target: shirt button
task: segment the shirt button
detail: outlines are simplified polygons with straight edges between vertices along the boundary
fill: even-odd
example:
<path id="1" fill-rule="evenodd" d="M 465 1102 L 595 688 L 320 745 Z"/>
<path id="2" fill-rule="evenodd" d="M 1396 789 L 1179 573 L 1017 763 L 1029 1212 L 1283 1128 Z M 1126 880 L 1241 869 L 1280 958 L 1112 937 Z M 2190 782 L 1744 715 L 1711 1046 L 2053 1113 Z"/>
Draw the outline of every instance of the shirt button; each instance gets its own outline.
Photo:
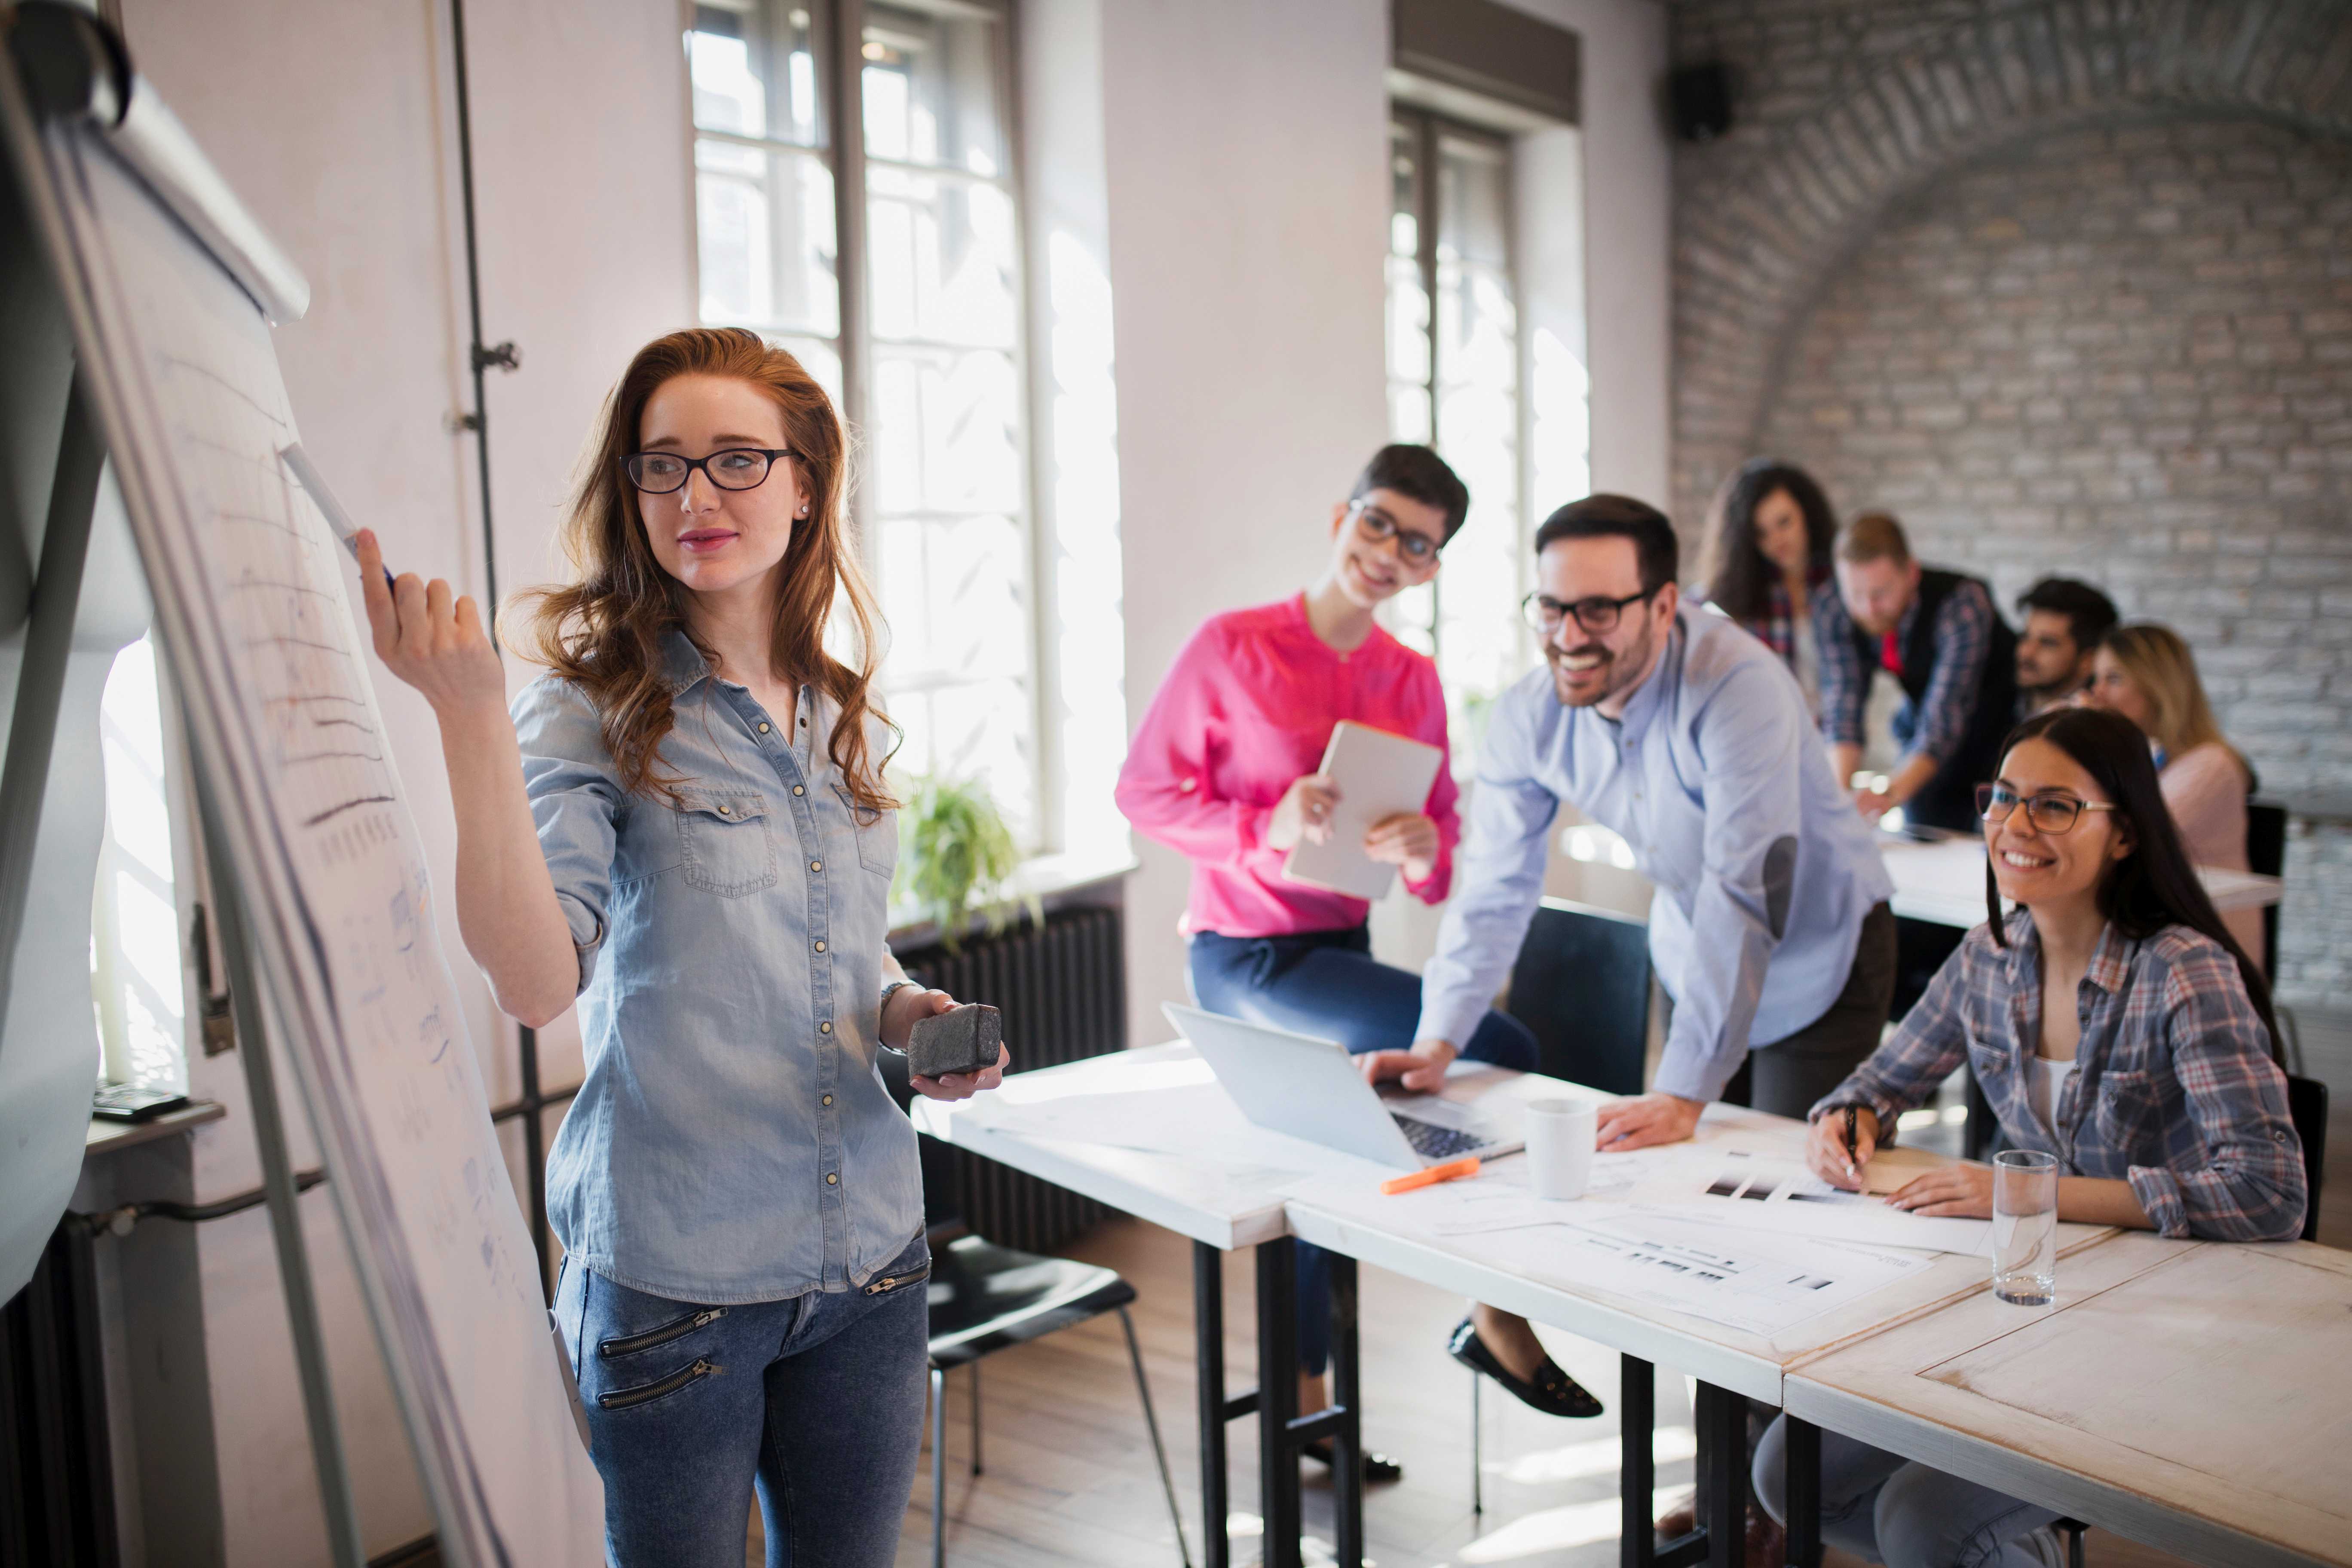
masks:
<path id="1" fill-rule="evenodd" d="M 832 1026 L 830 1021 L 820 1023 L 819 1028 L 821 1034 L 829 1035 L 832 1031 Z"/>
<path id="2" fill-rule="evenodd" d="M 822 1104 L 828 1107 L 834 1103 L 834 1096 L 827 1094 L 822 1097 Z"/>
<path id="3" fill-rule="evenodd" d="M 803 786 L 794 785 L 792 792 L 794 796 L 802 796 L 804 793 Z"/>
<path id="4" fill-rule="evenodd" d="M 823 864 L 821 860 L 813 860 L 810 864 L 810 871 L 814 872 L 821 872 L 823 868 Z"/>
<path id="5" fill-rule="evenodd" d="M 762 721 L 758 726 L 759 732 L 763 733 L 769 733 L 771 731 L 771 726 L 768 722 Z"/>
<path id="6" fill-rule="evenodd" d="M 838 1173 L 828 1173 L 825 1179 L 828 1185 L 838 1185 Z"/>
<path id="7" fill-rule="evenodd" d="M 818 952 L 824 952 L 826 949 L 825 942 L 818 941 L 814 943 L 814 950 Z"/>
<path id="8" fill-rule="evenodd" d="M 719 815 L 726 816 L 730 814 L 730 807 L 727 805 L 722 803 L 718 805 L 717 809 Z"/>

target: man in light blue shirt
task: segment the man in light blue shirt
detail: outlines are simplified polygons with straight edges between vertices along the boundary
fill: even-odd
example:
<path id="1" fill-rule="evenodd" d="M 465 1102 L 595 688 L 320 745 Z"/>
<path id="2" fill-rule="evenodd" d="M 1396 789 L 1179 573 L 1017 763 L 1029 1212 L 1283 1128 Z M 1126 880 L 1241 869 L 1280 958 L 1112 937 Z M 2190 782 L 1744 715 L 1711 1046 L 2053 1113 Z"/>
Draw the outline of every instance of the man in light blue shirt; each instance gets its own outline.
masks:
<path id="1" fill-rule="evenodd" d="M 1891 1000 L 1895 956 L 1890 884 L 1867 827 L 1833 778 L 1795 681 L 1779 658 L 1727 619 L 1679 605 L 1675 536 L 1662 513 L 1629 498 L 1598 494 L 1559 510 L 1538 531 L 1538 585 L 1528 609 L 1543 635 L 1546 663 L 1496 700 L 1484 740 L 1456 892 L 1425 973 L 1415 1047 L 1372 1061 L 1368 1071 L 1417 1087 L 1433 1082 L 1492 1000 L 1517 956 L 1541 891 L 1549 830 L 1563 800 L 1622 836 L 1655 889 L 1650 919 L 1651 958 L 1675 1010 L 1653 1092 L 1611 1104 L 1600 1118 L 1601 1146 L 1623 1151 L 1689 1137 L 1706 1101 L 1717 1098 L 1754 1050 L 1752 1104 L 1799 1118 L 1875 1047 Z"/>
<path id="2" fill-rule="evenodd" d="M 1599 1146 L 1622 1151 L 1685 1139 L 1754 1050 L 1750 1103 L 1799 1119 L 1875 1048 L 1891 1004 L 1896 962 L 1890 883 L 1867 827 L 1832 774 L 1796 681 L 1780 658 L 1726 617 L 1679 605 L 1676 539 L 1662 513 L 1630 498 L 1598 494 L 1558 510 L 1537 532 L 1538 585 L 1526 608 L 1542 637 L 1547 666 L 1509 687 L 1490 708 L 1455 886 L 1424 981 L 1413 1048 L 1360 1057 L 1369 1078 L 1433 1089 L 1514 964 L 1540 896 L 1550 830 L 1563 800 L 1622 835 L 1655 888 L 1649 927 L 1652 963 L 1675 1006 L 1653 1091 L 1606 1105 L 1598 1122 Z M 1555 1392 L 1559 1374 L 1523 1319 L 1480 1303 L 1448 1342 L 1449 1353 L 1542 1412 L 1570 1415 Z"/>

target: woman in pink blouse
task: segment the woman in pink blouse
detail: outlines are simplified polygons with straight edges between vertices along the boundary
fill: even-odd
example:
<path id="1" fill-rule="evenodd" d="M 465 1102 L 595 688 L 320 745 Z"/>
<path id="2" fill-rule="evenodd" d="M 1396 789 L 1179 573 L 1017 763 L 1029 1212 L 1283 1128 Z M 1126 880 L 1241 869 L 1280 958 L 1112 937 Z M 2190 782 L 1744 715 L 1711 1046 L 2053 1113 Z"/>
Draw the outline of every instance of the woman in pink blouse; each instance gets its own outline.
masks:
<path id="1" fill-rule="evenodd" d="M 1202 1008 L 1341 1043 L 1351 1053 L 1410 1049 L 1420 1007 L 1420 978 L 1371 958 L 1365 901 L 1285 879 L 1285 857 L 1302 838 L 1325 842 L 1338 792 L 1317 770 L 1336 723 L 1345 719 L 1446 748 L 1446 709 L 1433 661 L 1400 643 L 1374 622 L 1377 605 L 1437 574 L 1440 549 L 1464 522 L 1467 490 L 1446 464 L 1426 447 L 1394 445 L 1381 449 L 1332 514 L 1330 563 L 1315 584 L 1279 602 L 1214 616 L 1183 647 L 1139 727 L 1116 789 L 1118 806 L 1137 829 L 1192 860 L 1192 891 L 1185 919 L 1192 991 Z M 1433 906 L 1446 897 L 1460 826 L 1451 768 L 1442 764 L 1423 812 L 1389 816 L 1369 830 L 1363 846 L 1372 858 L 1399 866 L 1407 890 Z M 1328 1262 L 1318 1248 L 1300 1245 L 1301 1411 L 1322 1408 L 1328 1334 Z M 1536 1067 L 1535 1039 L 1518 1021 L 1490 1010 L 1461 1055 L 1524 1070 Z M 1395 1479 L 1394 1463 L 1368 1454 L 1367 1479 Z"/>
<path id="2" fill-rule="evenodd" d="M 2184 640 L 2163 625 L 2143 623 L 2117 627 L 2107 634 L 2095 653 L 2092 683 L 2084 695 L 2084 704 L 2115 711 L 2132 721 L 2149 740 L 2162 793 L 2191 862 L 2198 865 L 2248 870 L 2249 799 L 2256 784 L 2252 768 L 2221 734 L 2190 651 Z M 2258 965 L 2264 952 L 2263 926 L 2260 910 L 2228 910 L 2221 917 L 2226 927 Z"/>

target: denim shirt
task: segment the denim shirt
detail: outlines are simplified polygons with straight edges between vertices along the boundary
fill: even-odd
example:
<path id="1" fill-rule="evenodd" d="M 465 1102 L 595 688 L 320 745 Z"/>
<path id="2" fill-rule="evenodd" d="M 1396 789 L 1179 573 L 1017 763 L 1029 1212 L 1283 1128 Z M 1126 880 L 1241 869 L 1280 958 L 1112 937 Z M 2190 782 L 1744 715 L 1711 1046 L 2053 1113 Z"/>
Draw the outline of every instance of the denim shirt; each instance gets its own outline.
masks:
<path id="1" fill-rule="evenodd" d="M 1826 1013 L 1846 985 L 1864 918 L 1893 891 L 1869 828 L 1834 781 L 1794 676 L 1764 645 L 1724 617 L 1684 605 L 1650 676 L 1630 695 L 1620 721 L 1559 702 L 1549 668 L 1531 672 L 1496 699 L 1488 716 L 1454 898 L 1424 977 L 1418 1037 L 1465 1042 L 1516 960 L 1541 891 L 1550 828 L 1562 800 L 1625 837 L 1639 870 L 1655 884 L 1648 931 L 1653 964 L 1676 1007 L 1654 1088 L 1695 1100 L 1714 1100 L 1749 1050 L 1786 1038 Z"/>
<path id="2" fill-rule="evenodd" d="M 549 1154 L 549 1218 L 571 1257 L 619 1285 L 693 1303 L 745 1303 L 855 1289 L 898 1255 L 923 1225 L 915 1133 L 875 1069 L 888 889 L 898 850 L 895 814 L 856 812 L 825 750 L 833 709 L 803 686 L 796 714 L 776 720 L 743 687 L 717 678 L 681 633 L 665 649 L 676 717 L 658 760 L 677 784 L 678 804 L 623 791 L 591 700 L 567 680 L 543 677 L 518 695 L 512 708 L 537 833 L 577 950 L 585 1078 Z"/>
<path id="3" fill-rule="evenodd" d="M 2285 1079 L 2270 1056 L 2271 1040 L 2230 954 L 2215 941 L 2178 924 L 2135 942 L 2108 925 L 2078 986 L 2076 1070 L 2066 1079 L 2047 1127 L 2031 1107 L 2028 1088 L 2042 1032 L 2042 978 L 2039 938 L 2029 910 L 2016 909 L 2005 920 L 2006 949 L 1994 946 L 1989 925 L 1972 930 L 1888 1041 L 1812 1110 L 1814 1117 L 1850 1103 L 1874 1110 L 1890 1143 L 1900 1112 L 1925 1102 L 1965 1059 L 1972 1068 L 2010 1145 L 2053 1154 L 2064 1173 L 2126 1181 L 2162 1235 L 2239 1241 L 2289 1239 L 2300 1234 L 2308 1194 L 2299 1141 L 2288 1113 Z"/>

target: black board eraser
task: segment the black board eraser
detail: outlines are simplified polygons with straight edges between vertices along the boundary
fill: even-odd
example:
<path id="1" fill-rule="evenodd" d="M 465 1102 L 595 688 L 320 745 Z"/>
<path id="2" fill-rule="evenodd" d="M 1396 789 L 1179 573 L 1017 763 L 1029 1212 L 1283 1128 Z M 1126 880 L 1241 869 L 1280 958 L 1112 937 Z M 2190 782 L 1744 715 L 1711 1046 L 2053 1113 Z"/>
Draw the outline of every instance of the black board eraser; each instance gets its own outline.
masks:
<path id="1" fill-rule="evenodd" d="M 910 1032 L 908 1052 L 911 1074 L 933 1079 L 951 1074 L 969 1074 L 997 1065 L 1002 1039 L 1002 1015 L 992 1005 L 969 1004 L 918 1019 Z"/>

